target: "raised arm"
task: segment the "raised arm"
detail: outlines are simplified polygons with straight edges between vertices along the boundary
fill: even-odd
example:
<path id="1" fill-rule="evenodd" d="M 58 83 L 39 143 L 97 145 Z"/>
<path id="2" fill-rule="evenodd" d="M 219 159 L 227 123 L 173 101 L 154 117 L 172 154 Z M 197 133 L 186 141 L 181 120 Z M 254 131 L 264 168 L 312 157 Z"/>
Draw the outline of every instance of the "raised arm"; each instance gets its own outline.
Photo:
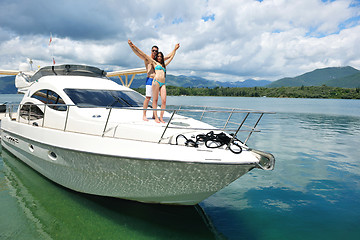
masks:
<path id="1" fill-rule="evenodd" d="M 139 57 L 143 60 L 145 61 L 156 62 L 153 59 L 143 52 L 137 47 L 133 44 L 131 40 L 128 40 L 128 43 L 133 52 Z"/>
<path id="2" fill-rule="evenodd" d="M 170 59 L 171 55 L 172 57 L 173 51 L 164 57 L 164 61 L 168 61 L 166 60 Z M 177 45 L 176 43 L 174 50 L 176 51 L 180 46 L 179 42 Z"/>
<path id="3" fill-rule="evenodd" d="M 177 45 L 176 43 L 174 50 L 168 55 L 169 57 L 165 63 L 165 66 L 167 66 L 173 59 L 177 50 L 178 50 L 180 46 L 179 42 Z"/>

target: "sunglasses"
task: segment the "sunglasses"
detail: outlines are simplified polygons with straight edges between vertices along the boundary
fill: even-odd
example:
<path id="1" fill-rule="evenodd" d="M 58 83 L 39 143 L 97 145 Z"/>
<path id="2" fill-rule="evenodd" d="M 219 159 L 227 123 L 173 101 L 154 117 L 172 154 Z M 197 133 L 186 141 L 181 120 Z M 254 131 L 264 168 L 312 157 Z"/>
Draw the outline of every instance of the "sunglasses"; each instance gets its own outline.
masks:
<path id="1" fill-rule="evenodd" d="M 158 50 L 154 50 L 153 48 L 152 52 L 158 52 Z"/>

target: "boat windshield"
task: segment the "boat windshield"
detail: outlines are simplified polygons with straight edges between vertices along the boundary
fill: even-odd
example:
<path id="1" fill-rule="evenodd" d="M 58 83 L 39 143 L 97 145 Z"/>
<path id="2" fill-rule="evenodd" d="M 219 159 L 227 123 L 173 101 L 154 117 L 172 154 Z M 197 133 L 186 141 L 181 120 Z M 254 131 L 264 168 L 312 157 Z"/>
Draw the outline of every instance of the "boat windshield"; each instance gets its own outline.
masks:
<path id="1" fill-rule="evenodd" d="M 64 89 L 64 91 L 70 98 L 78 107 L 118 107 L 122 108 L 127 107 L 142 107 L 144 100 L 144 96 L 143 96 L 137 92 L 133 91 L 129 91 L 105 90 L 81 89 Z"/>
<path id="2" fill-rule="evenodd" d="M 91 77 L 106 78 L 106 73 L 105 71 L 95 67 L 82 65 L 73 65 L 67 64 L 65 65 L 48 66 L 40 69 L 32 76 L 30 81 L 32 82 L 37 80 L 44 76 L 55 75 L 61 75 L 80 76 L 86 76 Z"/>

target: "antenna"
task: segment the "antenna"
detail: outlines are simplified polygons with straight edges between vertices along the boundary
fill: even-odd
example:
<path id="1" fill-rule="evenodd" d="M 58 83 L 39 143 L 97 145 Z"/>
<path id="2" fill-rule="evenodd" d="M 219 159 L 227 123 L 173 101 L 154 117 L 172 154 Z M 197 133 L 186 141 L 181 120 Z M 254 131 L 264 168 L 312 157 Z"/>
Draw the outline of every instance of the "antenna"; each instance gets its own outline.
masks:
<path id="1" fill-rule="evenodd" d="M 53 53 L 53 51 L 52 47 L 50 47 L 51 44 L 53 39 L 52 38 L 52 34 L 50 31 L 50 37 L 48 46 L 50 50 L 53 63 L 53 65 L 55 65 L 55 61 Z"/>
<path id="2" fill-rule="evenodd" d="M 29 58 L 27 58 L 27 61 L 30 65 L 30 70 L 33 71 L 33 66 L 32 68 L 33 60 Z"/>

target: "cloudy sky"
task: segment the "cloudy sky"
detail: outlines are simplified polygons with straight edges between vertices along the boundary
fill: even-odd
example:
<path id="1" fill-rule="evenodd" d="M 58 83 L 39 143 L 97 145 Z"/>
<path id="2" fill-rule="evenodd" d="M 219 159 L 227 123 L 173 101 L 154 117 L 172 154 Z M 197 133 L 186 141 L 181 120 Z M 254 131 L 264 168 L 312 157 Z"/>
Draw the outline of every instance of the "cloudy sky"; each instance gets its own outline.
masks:
<path id="1" fill-rule="evenodd" d="M 93 65 L 109 71 L 122 69 L 143 67 L 143 62 L 132 52 L 127 43 L 128 38 L 148 54 L 153 45 L 158 45 L 165 54 L 170 52 L 178 41 L 181 46 L 172 62 L 168 67 L 168 73 L 176 75 L 193 75 L 221 81 L 240 81 L 248 78 L 274 80 L 284 77 L 292 77 L 318 68 L 350 65 L 360 70 L 360 0 L 200 0 L 95 0 L 91 1 L 81 0 L 0 0 L 0 69 L 18 69 L 19 64 L 29 58 L 33 59 L 35 66 L 51 65 L 53 55 L 57 64 L 72 63 Z M 50 32 L 52 36 L 52 42 L 49 47 Z"/>

